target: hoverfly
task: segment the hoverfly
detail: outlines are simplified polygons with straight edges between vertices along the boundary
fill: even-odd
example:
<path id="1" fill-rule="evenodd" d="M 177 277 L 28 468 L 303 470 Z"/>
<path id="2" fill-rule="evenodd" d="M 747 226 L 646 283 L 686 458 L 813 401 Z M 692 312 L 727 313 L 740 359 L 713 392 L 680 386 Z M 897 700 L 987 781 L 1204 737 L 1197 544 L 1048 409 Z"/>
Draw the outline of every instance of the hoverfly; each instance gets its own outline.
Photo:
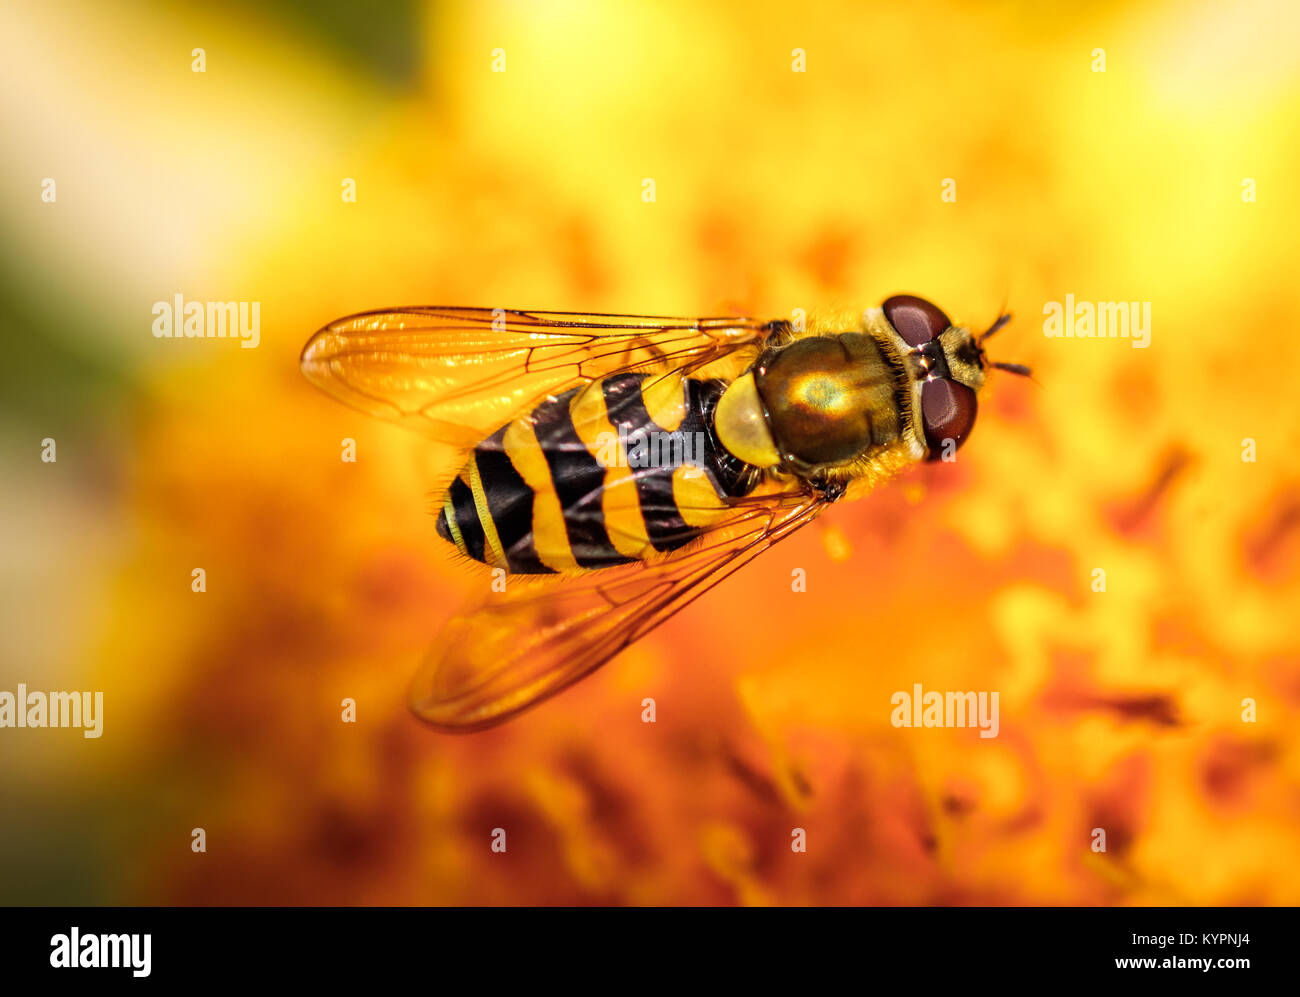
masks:
<path id="1" fill-rule="evenodd" d="M 467 308 L 416 307 L 362 313 L 330 323 L 308 340 L 300 360 L 308 380 L 355 408 L 418 427 L 433 439 L 463 447 L 466 463 L 441 498 L 436 531 L 464 556 L 521 578 L 449 624 L 417 674 L 410 698 L 417 715 L 442 730 L 469 731 L 498 724 L 576 682 L 765 550 L 815 519 L 830 503 L 862 493 L 918 461 L 943 457 L 968 439 L 989 366 L 1026 375 L 1026 367 L 988 361 L 981 344 L 1010 318 L 1006 314 L 978 338 L 923 298 L 899 294 L 860 314 L 815 314 L 802 324 L 741 318 L 679 318 Z M 638 461 L 632 451 L 650 435 L 699 444 L 661 449 L 670 459 Z"/>

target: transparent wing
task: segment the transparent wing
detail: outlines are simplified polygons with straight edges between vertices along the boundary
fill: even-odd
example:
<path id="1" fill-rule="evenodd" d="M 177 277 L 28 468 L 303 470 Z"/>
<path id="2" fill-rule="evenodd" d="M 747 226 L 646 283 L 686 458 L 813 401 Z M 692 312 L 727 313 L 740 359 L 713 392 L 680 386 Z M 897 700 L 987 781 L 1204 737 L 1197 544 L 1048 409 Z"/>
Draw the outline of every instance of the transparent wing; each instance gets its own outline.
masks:
<path id="1" fill-rule="evenodd" d="M 764 551 L 814 519 L 828 503 L 824 496 L 799 488 L 741 502 L 690 545 L 660 561 L 592 572 L 587 575 L 532 581 L 512 581 L 507 592 L 495 595 L 475 610 L 451 621 L 424 663 L 412 687 L 411 702 L 416 714 L 439 729 L 463 733 L 498 724 L 579 680 Z"/>
<path id="2" fill-rule="evenodd" d="M 311 382 L 355 408 L 412 426 L 437 440 L 463 446 L 474 445 L 534 400 L 616 373 L 679 368 L 692 372 L 718 362 L 739 350 L 762 343 L 771 331 L 771 323 L 749 318 L 677 318 L 469 308 L 414 307 L 358 314 L 330 323 L 310 338 L 301 355 L 301 368 Z"/>

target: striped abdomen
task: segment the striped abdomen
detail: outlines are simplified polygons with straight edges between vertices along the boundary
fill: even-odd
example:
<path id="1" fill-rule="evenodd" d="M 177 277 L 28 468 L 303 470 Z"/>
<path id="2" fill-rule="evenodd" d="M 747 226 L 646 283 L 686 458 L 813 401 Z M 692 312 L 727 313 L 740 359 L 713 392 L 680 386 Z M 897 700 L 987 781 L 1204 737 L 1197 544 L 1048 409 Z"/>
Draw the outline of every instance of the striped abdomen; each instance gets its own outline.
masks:
<path id="1" fill-rule="evenodd" d="M 654 377 L 629 374 L 603 380 L 543 402 L 527 415 L 504 426 L 474 449 L 467 464 L 449 489 L 437 522 L 438 533 L 472 558 L 517 573 L 536 573 L 601 568 L 633 561 L 684 546 L 727 508 L 730 499 L 749 493 L 758 479 L 754 469 L 736 459 L 718 444 L 712 428 L 712 413 L 725 385 L 673 375 Z"/>

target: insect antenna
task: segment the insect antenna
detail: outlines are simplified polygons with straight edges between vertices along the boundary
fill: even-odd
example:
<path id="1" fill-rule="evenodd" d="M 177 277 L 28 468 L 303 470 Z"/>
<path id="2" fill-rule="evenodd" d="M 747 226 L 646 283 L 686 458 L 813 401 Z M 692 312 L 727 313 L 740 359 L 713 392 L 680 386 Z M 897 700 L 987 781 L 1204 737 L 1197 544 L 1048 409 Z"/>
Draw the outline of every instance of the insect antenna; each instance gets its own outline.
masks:
<path id="1" fill-rule="evenodd" d="M 990 361 L 989 366 L 1021 376 L 1032 378 L 1032 370 L 1026 365 L 996 361 Z"/>
<path id="2" fill-rule="evenodd" d="M 1013 316 L 1009 313 L 1004 313 L 986 330 L 978 337 L 977 344 L 981 345 L 989 338 L 1008 323 Z"/>
<path id="3" fill-rule="evenodd" d="M 982 347 L 985 341 L 1006 325 L 1011 320 L 1012 316 L 1010 312 L 1004 312 L 977 338 L 976 344 L 980 349 L 981 356 L 983 356 Z M 990 366 L 1001 370 L 1032 379 L 1032 371 L 1027 365 L 987 360 L 985 362 Z"/>

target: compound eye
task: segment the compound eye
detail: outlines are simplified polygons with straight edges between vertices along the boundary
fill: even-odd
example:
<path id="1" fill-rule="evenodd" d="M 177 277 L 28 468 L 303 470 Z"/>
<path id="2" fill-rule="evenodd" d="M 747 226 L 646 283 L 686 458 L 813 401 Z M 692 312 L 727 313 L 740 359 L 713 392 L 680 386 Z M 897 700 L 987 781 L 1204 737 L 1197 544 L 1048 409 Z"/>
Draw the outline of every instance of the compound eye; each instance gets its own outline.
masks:
<path id="1" fill-rule="evenodd" d="M 924 431 L 929 451 L 928 460 L 937 460 L 943 458 L 946 440 L 952 440 L 955 448 L 960 446 L 969 435 L 975 420 L 977 407 L 975 390 L 963 384 L 943 378 L 923 383 L 921 405 Z"/>
<path id="2" fill-rule="evenodd" d="M 886 318 L 909 346 L 919 347 L 930 341 L 949 328 L 951 324 L 947 316 L 935 305 L 921 298 L 910 295 L 896 295 L 887 299 L 882 306 Z"/>

